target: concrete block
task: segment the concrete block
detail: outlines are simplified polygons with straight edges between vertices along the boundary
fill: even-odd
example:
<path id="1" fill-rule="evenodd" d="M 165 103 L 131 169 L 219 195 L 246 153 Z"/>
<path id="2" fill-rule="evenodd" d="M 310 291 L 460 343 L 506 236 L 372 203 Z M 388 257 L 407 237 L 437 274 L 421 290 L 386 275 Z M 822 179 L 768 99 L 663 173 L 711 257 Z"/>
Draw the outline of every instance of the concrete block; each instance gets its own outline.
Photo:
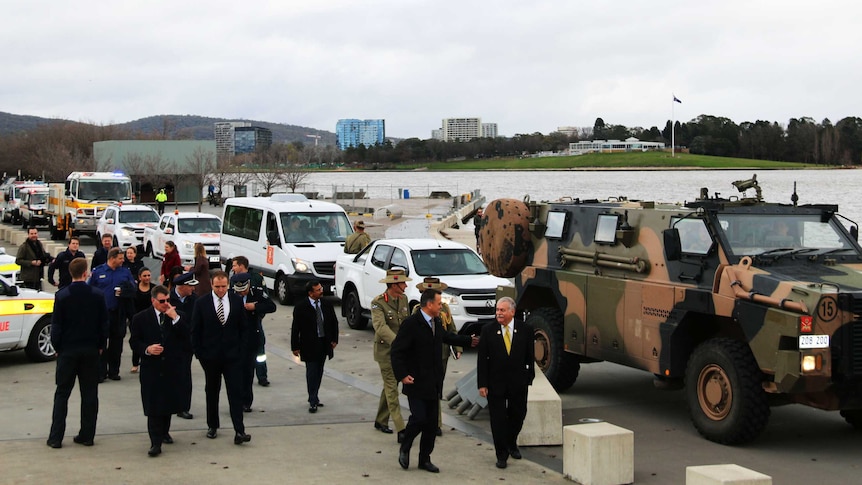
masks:
<path id="1" fill-rule="evenodd" d="M 518 446 L 557 445 L 563 444 L 562 410 L 561 399 L 543 373 L 537 368 L 535 379 L 529 388 L 527 413 L 522 430 L 518 437 Z"/>
<path id="2" fill-rule="evenodd" d="M 692 466 L 686 467 L 686 485 L 772 485 L 772 478 L 766 475 L 734 464 L 716 465 Z"/>
<path id="3" fill-rule="evenodd" d="M 563 475 L 583 485 L 619 485 L 633 483 L 634 453 L 634 437 L 632 431 L 607 423 L 590 423 L 563 427 L 564 440 Z"/>

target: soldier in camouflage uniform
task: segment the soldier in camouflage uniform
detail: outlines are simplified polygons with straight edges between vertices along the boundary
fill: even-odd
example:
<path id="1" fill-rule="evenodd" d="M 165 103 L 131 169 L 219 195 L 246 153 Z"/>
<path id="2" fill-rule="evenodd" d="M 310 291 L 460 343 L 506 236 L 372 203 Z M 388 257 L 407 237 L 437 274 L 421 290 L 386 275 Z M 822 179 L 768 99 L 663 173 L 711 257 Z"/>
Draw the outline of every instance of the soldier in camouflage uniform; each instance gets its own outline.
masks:
<path id="1" fill-rule="evenodd" d="M 347 237 L 344 247 L 344 253 L 349 254 L 357 254 L 368 245 L 371 243 L 371 238 L 365 231 L 365 225 L 363 220 L 357 220 L 354 225 L 355 232 Z"/>
<path id="2" fill-rule="evenodd" d="M 443 302 L 441 309 L 440 316 L 443 329 L 447 332 L 457 334 L 457 329 L 453 319 L 451 311 L 447 303 Z M 450 354 L 457 360 L 461 357 L 464 348 L 457 346 L 443 345 L 442 349 L 442 363 L 443 375 L 445 375 Z M 449 286 L 441 282 L 439 278 L 433 277 L 425 277 L 422 283 L 417 284 L 417 288 L 421 293 L 429 289 L 433 289 L 442 292 Z M 438 426 L 436 432 L 437 436 L 442 436 L 442 409 L 438 406 Z M 412 313 L 418 312 L 420 308 L 419 304 L 414 306 Z"/>
<path id="3" fill-rule="evenodd" d="M 381 432 L 389 434 L 393 432 L 388 426 L 390 415 L 398 434 L 398 443 L 402 441 L 405 424 L 401 414 L 398 390 L 398 384 L 393 371 L 390 358 L 390 347 L 398 332 L 402 321 L 409 316 L 409 307 L 408 300 L 404 293 L 410 278 L 406 276 L 406 271 L 401 268 L 393 268 L 388 270 L 385 278 L 379 281 L 387 285 L 386 291 L 371 302 L 372 324 L 375 332 L 374 357 L 380 368 L 384 388 L 381 394 L 377 414 L 374 425 Z"/>

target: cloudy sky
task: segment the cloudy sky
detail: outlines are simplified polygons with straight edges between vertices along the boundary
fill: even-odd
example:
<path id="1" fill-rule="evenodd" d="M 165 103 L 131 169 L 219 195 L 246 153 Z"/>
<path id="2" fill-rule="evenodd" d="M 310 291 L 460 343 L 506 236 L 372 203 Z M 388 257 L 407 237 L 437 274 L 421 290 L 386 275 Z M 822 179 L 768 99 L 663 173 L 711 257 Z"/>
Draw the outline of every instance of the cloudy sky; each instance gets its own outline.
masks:
<path id="1" fill-rule="evenodd" d="M 862 116 L 862 57 L 862 3 L 829 1 L 682 1 L 460 0 L 282 0 L 249 2 L 181 0 L 137 2 L 5 0 L 0 25 L 0 111 L 110 124 L 161 114 L 187 114 L 288 123 L 333 131 L 338 118 L 385 118 L 388 136 L 428 138 L 444 117 L 481 117 L 484 122 L 498 122 L 500 135 L 553 131 L 559 126 L 592 126 L 598 116 L 609 124 L 662 127 L 672 115 L 672 92 L 684 103 L 675 105 L 675 118 L 684 122 L 702 114 L 728 117 L 735 122 L 765 120 L 786 123 L 791 117 L 838 120 L 847 116 Z"/>

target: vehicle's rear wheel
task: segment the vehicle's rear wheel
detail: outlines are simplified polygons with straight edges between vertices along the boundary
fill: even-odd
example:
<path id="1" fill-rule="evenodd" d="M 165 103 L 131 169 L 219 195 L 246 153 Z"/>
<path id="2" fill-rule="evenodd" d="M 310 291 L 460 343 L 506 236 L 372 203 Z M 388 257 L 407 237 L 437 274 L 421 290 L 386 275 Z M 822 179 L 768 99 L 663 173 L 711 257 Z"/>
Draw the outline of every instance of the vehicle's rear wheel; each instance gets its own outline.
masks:
<path id="1" fill-rule="evenodd" d="M 51 317 L 45 316 L 38 321 L 31 331 L 25 352 L 29 359 L 35 362 L 44 362 L 52 360 L 56 357 L 56 353 L 51 342 Z"/>
<path id="2" fill-rule="evenodd" d="M 360 330 L 367 328 L 368 321 L 362 314 L 362 310 L 358 295 L 355 290 L 350 290 L 344 298 L 343 306 L 344 304 L 346 319 L 348 324 L 351 329 Z"/>
<path id="3" fill-rule="evenodd" d="M 289 286 L 287 280 L 287 276 L 283 274 L 279 274 L 276 278 L 275 287 L 277 299 L 278 299 L 280 304 L 285 305 L 290 305 L 292 302 L 292 298 L 289 290 Z"/>
<path id="4" fill-rule="evenodd" d="M 24 230 L 28 229 L 29 223 L 30 222 L 23 217 L 21 217 L 22 230 L 23 228 Z"/>
<path id="5" fill-rule="evenodd" d="M 536 364 L 545 374 L 552 386 L 559 392 L 566 390 L 576 382 L 580 368 L 580 362 L 577 356 L 564 350 L 563 339 L 563 315 L 557 308 L 544 307 L 532 311 L 525 322 L 534 328 L 535 342 L 534 340 Z"/>
<path id="6" fill-rule="evenodd" d="M 749 442 L 759 435 L 767 424 L 770 412 L 767 396 L 762 387 L 762 375 L 749 348 L 745 343 L 729 339 L 713 339 L 703 343 L 696 348 L 689 359 L 686 371 L 686 396 L 692 421 L 699 433 L 709 440 L 723 444 L 731 445 Z"/>

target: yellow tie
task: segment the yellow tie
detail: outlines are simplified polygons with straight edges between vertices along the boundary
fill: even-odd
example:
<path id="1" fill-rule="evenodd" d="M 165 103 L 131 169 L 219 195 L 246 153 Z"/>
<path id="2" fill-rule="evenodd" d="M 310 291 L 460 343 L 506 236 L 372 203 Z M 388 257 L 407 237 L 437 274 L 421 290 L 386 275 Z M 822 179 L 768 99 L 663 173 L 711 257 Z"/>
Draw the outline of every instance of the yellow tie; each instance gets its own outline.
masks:
<path id="1" fill-rule="evenodd" d="M 507 354 L 510 354 L 511 346 L 511 341 L 509 329 L 508 324 L 506 327 L 505 325 L 504 336 L 504 343 L 506 348 Z"/>

